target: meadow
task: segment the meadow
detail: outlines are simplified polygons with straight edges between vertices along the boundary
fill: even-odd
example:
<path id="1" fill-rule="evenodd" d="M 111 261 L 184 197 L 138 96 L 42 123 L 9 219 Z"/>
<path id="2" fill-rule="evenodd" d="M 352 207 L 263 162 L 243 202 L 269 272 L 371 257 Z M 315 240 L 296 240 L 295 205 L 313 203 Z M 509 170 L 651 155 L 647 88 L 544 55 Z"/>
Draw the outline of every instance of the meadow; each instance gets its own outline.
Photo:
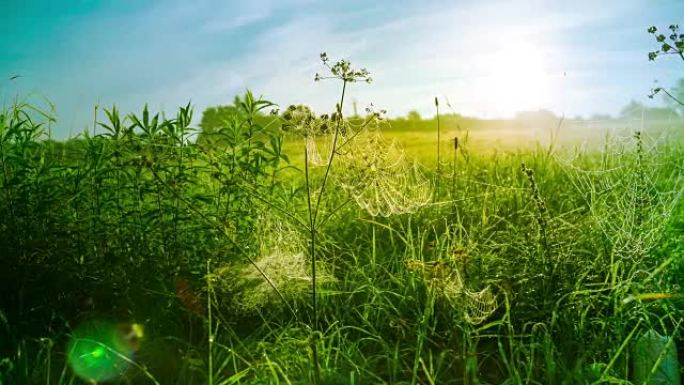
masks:
<path id="1" fill-rule="evenodd" d="M 682 122 L 612 121 L 607 124 L 560 120 L 517 126 L 510 120 L 479 127 L 472 122 L 454 122 L 452 113 L 414 122 L 384 118 L 380 111 L 350 118 L 342 115 L 348 83 L 365 81 L 369 74 L 343 61 L 334 64 L 322 58 L 340 87 L 340 102 L 330 115 L 316 115 L 304 106 L 291 106 L 269 115 L 277 106 L 248 92 L 235 103 L 236 110 L 218 131 L 198 133 L 192 124 L 192 106 L 181 107 L 171 119 L 148 110 L 124 116 L 115 109 L 95 109 L 93 129 L 70 141 L 54 141 L 47 135 L 53 116 L 28 101 L 18 100 L 0 114 L 0 248 L 2 255 L 0 306 L 0 384 L 70 384 L 91 383 L 162 384 L 631 384 L 656 376 L 666 354 L 647 357 L 634 345 L 654 331 L 684 352 L 681 278 L 684 273 L 684 147 Z M 78 327 L 96 319 L 129 326 L 118 347 L 78 333 Z M 72 356 L 74 340 L 106 346 L 90 367 L 81 365 L 84 356 Z"/>

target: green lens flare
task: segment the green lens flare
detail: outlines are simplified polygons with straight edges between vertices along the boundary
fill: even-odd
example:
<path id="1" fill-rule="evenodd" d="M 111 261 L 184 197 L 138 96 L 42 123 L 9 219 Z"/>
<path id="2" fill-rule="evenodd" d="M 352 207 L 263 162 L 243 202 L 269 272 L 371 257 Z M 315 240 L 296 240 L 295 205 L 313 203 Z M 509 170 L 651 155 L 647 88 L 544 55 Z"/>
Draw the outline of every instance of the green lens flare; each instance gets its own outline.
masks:
<path id="1" fill-rule="evenodd" d="M 135 351 L 126 336 L 121 333 L 121 326 L 109 321 L 91 321 L 78 326 L 73 332 L 67 348 L 68 361 L 72 369 L 77 376 L 83 379 L 97 382 L 111 380 L 121 375 L 128 367 Z"/>

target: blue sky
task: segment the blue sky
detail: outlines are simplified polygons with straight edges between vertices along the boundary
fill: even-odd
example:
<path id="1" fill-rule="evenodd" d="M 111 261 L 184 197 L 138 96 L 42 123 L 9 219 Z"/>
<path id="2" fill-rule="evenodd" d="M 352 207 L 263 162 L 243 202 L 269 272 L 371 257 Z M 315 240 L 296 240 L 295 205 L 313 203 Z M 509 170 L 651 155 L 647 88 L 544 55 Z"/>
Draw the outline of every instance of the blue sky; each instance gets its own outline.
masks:
<path id="1" fill-rule="evenodd" d="M 321 113 L 333 110 L 339 87 L 331 82 L 313 83 L 313 75 L 321 70 L 318 54 L 324 50 L 333 58 L 345 58 L 371 71 L 374 83 L 353 85 L 349 96 L 362 108 L 371 102 L 396 117 L 414 108 L 424 115 L 433 115 L 433 97 L 447 99 L 455 112 L 485 117 L 510 116 L 516 111 L 543 108 L 568 116 L 602 113 L 615 114 L 632 99 L 648 104 L 659 103 L 646 97 L 655 79 L 665 86 L 684 76 L 684 63 L 671 56 L 649 63 L 646 53 L 656 47 L 652 37 L 645 32 L 650 25 L 684 24 L 684 0 L 529 0 L 371 1 L 254 0 L 247 2 L 208 0 L 187 1 L 1 0 L 0 11 L 0 95 L 5 101 L 17 94 L 43 96 L 55 103 L 58 119 L 55 134 L 59 137 L 74 135 L 91 125 L 93 105 L 118 106 L 124 111 L 140 111 L 145 103 L 173 114 L 176 107 L 192 101 L 198 118 L 206 106 L 228 103 L 247 88 L 279 104 L 306 104 Z M 17 73 L 22 76 L 12 81 L 6 80 Z"/>

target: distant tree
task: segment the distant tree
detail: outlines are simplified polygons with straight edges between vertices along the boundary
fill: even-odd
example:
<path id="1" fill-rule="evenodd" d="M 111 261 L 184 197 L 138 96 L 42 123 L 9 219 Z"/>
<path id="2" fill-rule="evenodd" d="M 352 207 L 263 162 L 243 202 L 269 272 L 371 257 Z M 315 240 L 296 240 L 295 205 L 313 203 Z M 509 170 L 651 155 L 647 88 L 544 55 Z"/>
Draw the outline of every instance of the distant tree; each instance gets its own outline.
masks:
<path id="1" fill-rule="evenodd" d="M 636 101 L 632 100 L 629 104 L 622 109 L 619 116 L 626 119 L 635 119 L 656 120 L 665 120 L 680 117 L 675 109 L 668 107 L 647 107 Z"/>
<path id="2" fill-rule="evenodd" d="M 412 110 L 408 112 L 407 116 L 407 120 L 412 121 L 420 121 L 422 118 L 418 111 L 414 110 Z"/>
<path id="3" fill-rule="evenodd" d="M 231 105 L 225 105 L 209 107 L 204 110 L 202 116 L 199 126 L 201 130 L 198 136 L 197 143 L 203 145 L 215 145 L 219 143 L 221 134 L 236 118 L 240 120 L 246 116 L 241 105 L 243 101 L 239 96 L 235 96 Z M 257 120 L 263 123 L 271 117 L 261 112 L 257 112 L 256 115 Z"/>
<path id="4" fill-rule="evenodd" d="M 209 107 L 203 112 L 202 118 L 199 124 L 200 128 L 204 131 L 215 131 L 226 126 L 227 121 L 233 117 L 239 115 L 240 111 L 238 107 L 241 101 L 239 96 L 235 96 L 232 105 L 228 105 Z"/>
<path id="5" fill-rule="evenodd" d="M 680 78 L 675 85 L 669 91 L 670 95 L 665 96 L 666 103 L 672 108 L 676 110 L 681 116 L 684 116 L 684 78 Z"/>
<path id="6" fill-rule="evenodd" d="M 626 106 L 621 109 L 620 113 L 620 117 L 624 118 L 633 119 L 641 118 L 643 112 L 645 108 L 642 104 L 632 99 Z"/>
<path id="7" fill-rule="evenodd" d="M 604 121 L 611 120 L 614 118 L 610 115 L 604 114 L 600 114 L 596 113 L 598 114 L 593 114 L 590 116 L 590 120 L 599 121 Z"/>
<path id="8" fill-rule="evenodd" d="M 551 111 L 542 109 L 535 111 L 524 111 L 516 113 L 516 119 L 518 120 L 532 122 L 538 122 L 545 123 L 553 121 L 557 121 L 559 118 Z"/>

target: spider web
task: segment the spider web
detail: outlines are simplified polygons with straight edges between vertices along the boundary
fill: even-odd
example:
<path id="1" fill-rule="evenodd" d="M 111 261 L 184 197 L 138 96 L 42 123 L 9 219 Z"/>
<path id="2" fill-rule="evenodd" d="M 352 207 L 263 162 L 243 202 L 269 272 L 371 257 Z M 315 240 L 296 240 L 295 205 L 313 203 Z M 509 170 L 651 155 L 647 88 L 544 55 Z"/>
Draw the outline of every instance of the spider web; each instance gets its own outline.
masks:
<path id="1" fill-rule="evenodd" d="M 498 307 L 498 303 L 495 295 L 489 286 L 479 291 L 470 291 L 467 287 L 459 271 L 448 263 L 435 261 L 429 262 L 414 259 L 410 259 L 404 263 L 408 271 L 421 272 L 424 283 L 433 289 L 436 294 L 456 309 L 462 309 L 464 313 L 464 317 L 466 321 L 474 325 L 482 323 L 494 313 Z"/>
<path id="2" fill-rule="evenodd" d="M 374 132 L 350 139 L 341 146 L 339 152 L 339 161 L 337 177 L 339 185 L 353 198 L 357 205 L 366 211 L 372 216 L 388 216 L 396 214 L 411 213 L 430 202 L 431 193 L 429 181 L 423 175 L 415 164 L 410 164 L 406 159 L 403 150 L 397 145 L 396 141 L 388 141 L 378 132 Z"/>

